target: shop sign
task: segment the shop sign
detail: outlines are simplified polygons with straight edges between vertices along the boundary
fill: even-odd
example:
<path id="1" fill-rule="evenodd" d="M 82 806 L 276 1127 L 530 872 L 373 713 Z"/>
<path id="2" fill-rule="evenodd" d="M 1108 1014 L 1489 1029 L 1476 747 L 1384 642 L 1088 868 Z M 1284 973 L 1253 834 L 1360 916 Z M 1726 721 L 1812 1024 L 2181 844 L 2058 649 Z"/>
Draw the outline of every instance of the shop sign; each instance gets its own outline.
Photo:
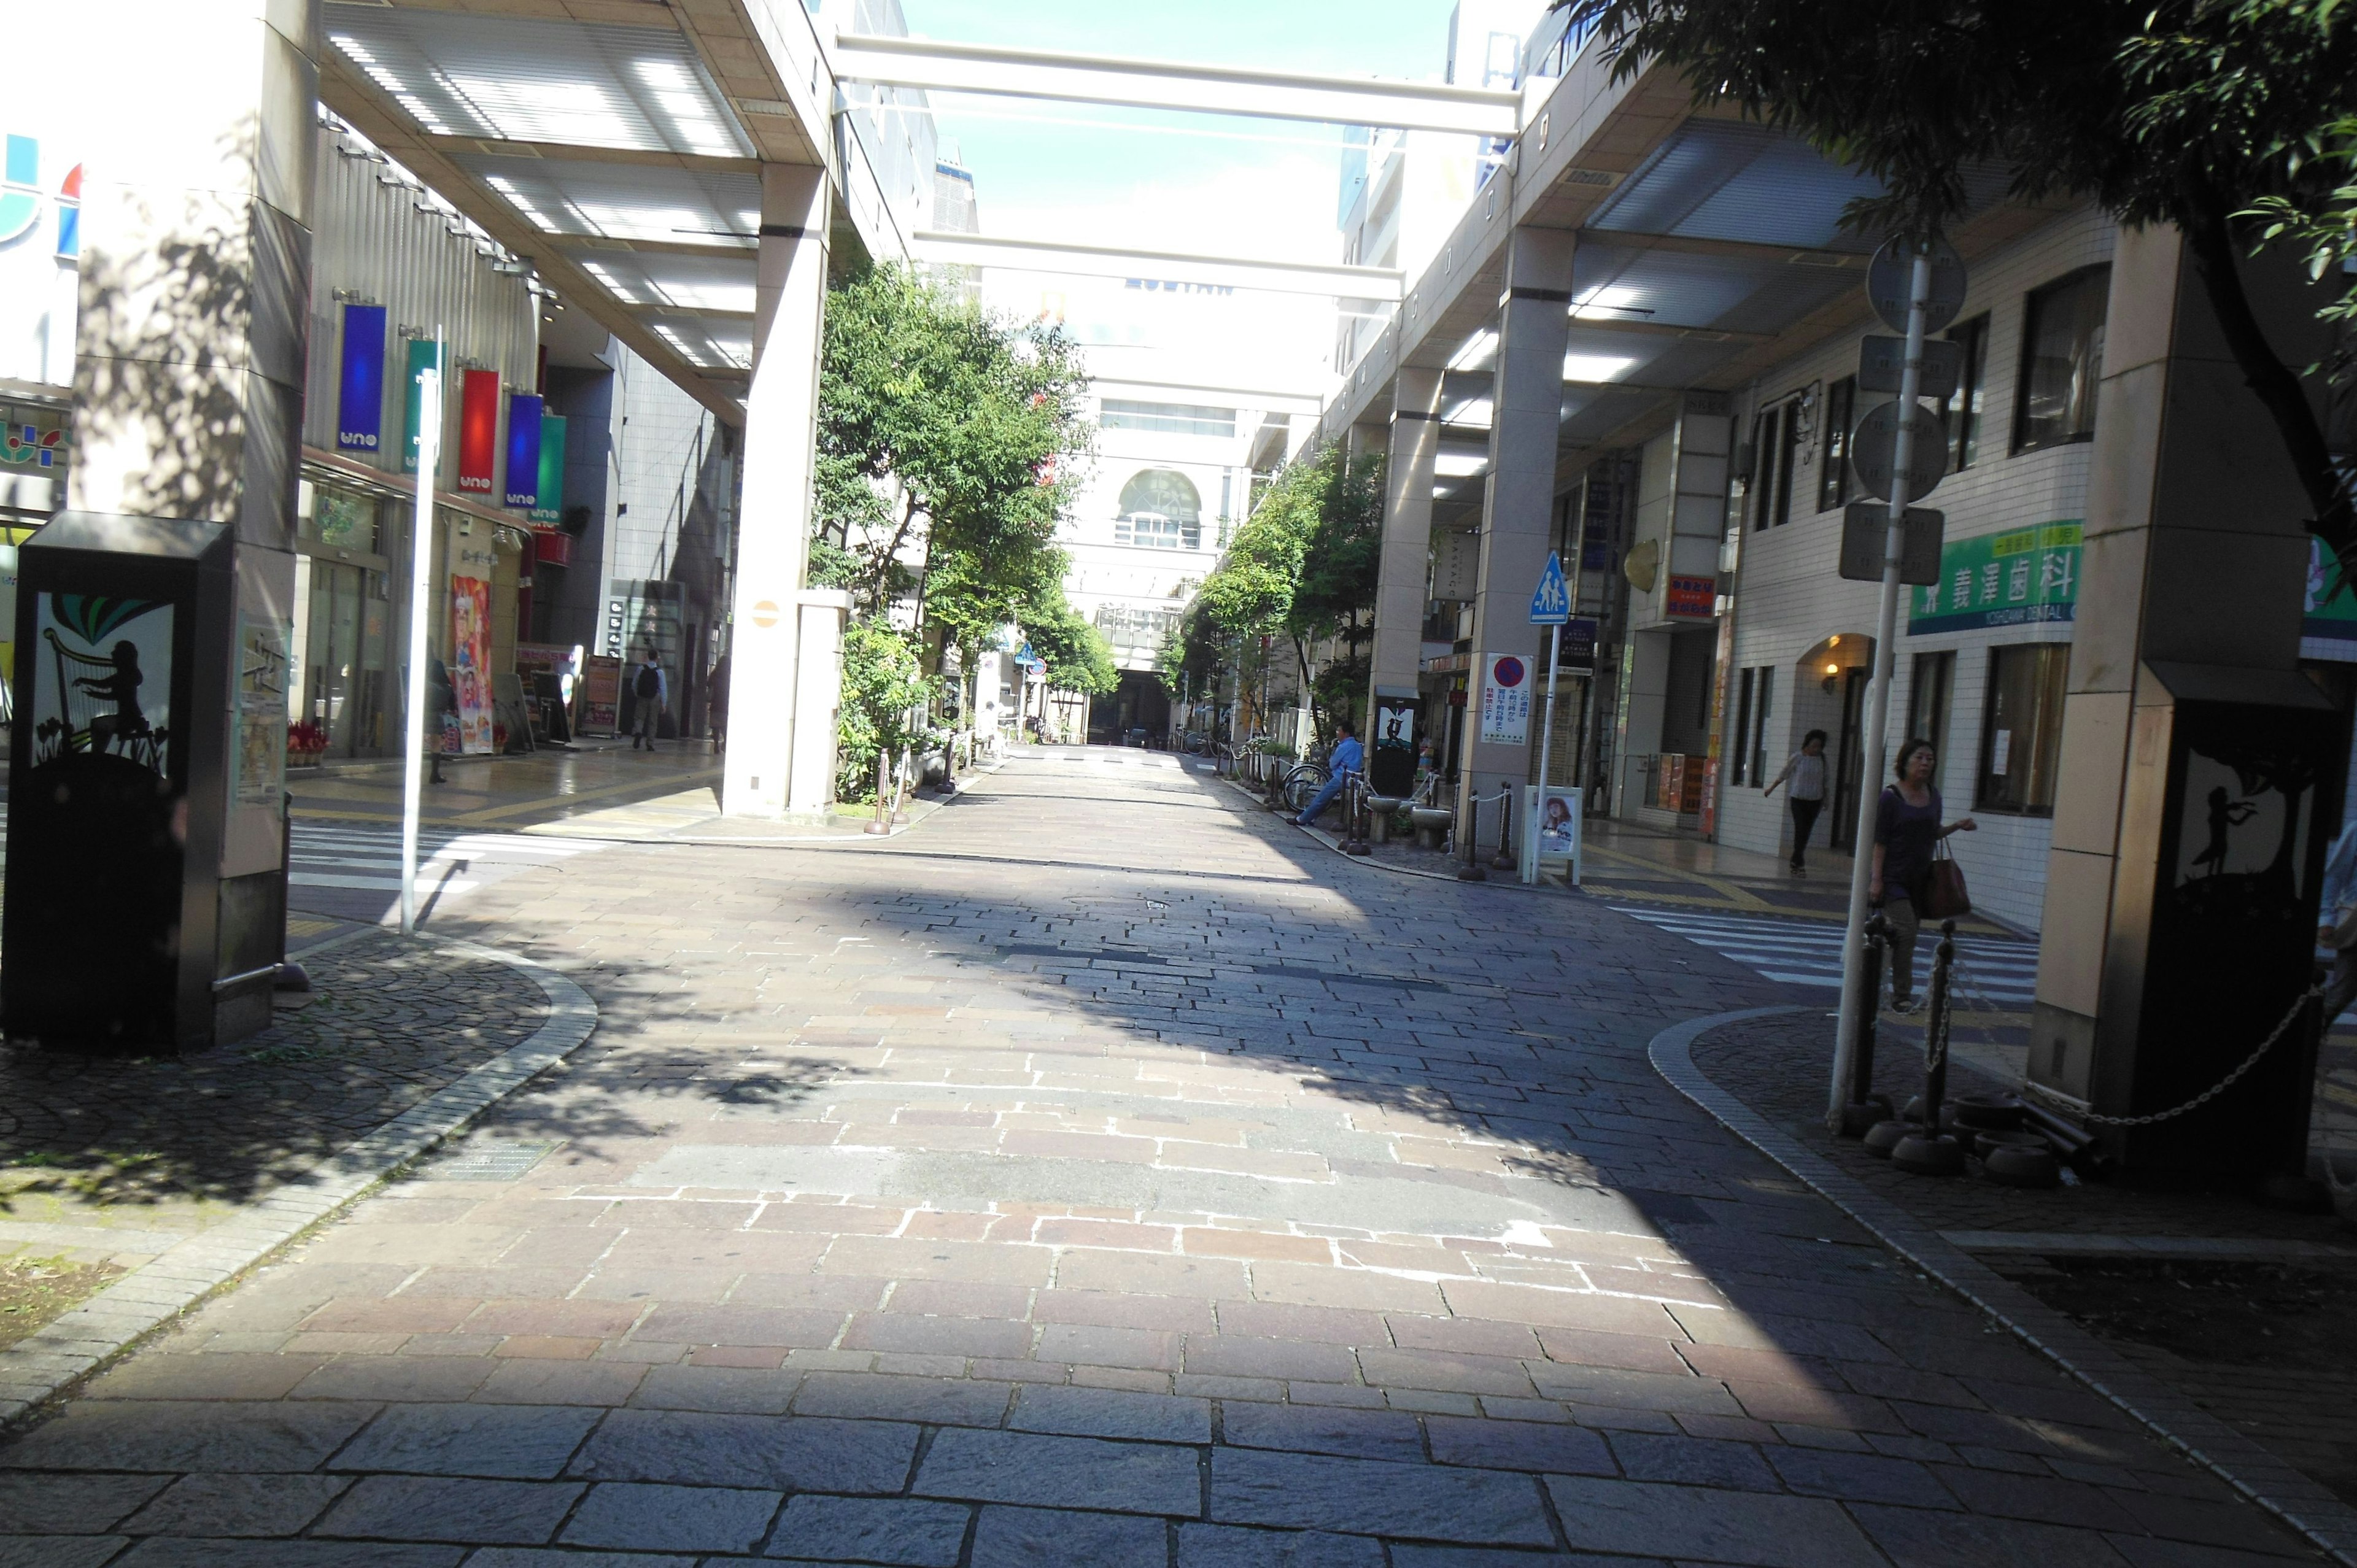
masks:
<path id="1" fill-rule="evenodd" d="M 511 395 L 509 405 L 505 502 L 507 509 L 530 511 L 537 506 L 542 457 L 544 400 L 535 394 L 517 393 Z"/>
<path id="2" fill-rule="evenodd" d="M 609 736 L 617 732 L 622 662 L 619 656 L 589 654 L 583 660 L 580 734 Z"/>
<path id="3" fill-rule="evenodd" d="M 1695 576 L 1672 575 L 1667 580 L 1663 613 L 1665 617 L 1705 619 L 1711 618 L 1716 613 L 1716 576 Z"/>
<path id="4" fill-rule="evenodd" d="M 457 485 L 459 492 L 487 495 L 493 491 L 499 416 L 500 377 L 496 371 L 470 370 L 464 372 L 460 416 Z"/>
<path id="5" fill-rule="evenodd" d="M 2073 620 L 2081 563 L 2083 525 L 2077 519 L 1947 542 L 1942 547 L 1940 579 L 1913 591 L 1908 634 L 1986 629 Z"/>
<path id="6" fill-rule="evenodd" d="M 409 339 L 407 346 L 405 377 L 405 403 L 403 472 L 416 473 L 419 458 L 420 426 L 423 417 L 423 385 L 425 373 L 437 365 L 441 345 L 432 339 Z M 447 402 L 447 384 L 444 392 L 445 406 Z"/>
<path id="7" fill-rule="evenodd" d="M 347 304 L 344 308 L 336 444 L 339 450 L 375 453 L 381 449 L 387 321 L 386 307 L 378 305 Z"/>
<path id="8" fill-rule="evenodd" d="M 567 424 L 564 416 L 547 414 L 544 406 L 540 420 L 538 478 L 535 498 L 527 515 L 534 524 L 554 525 L 561 521 Z"/>
<path id="9" fill-rule="evenodd" d="M 1489 655 L 1484 657 L 1479 739 L 1482 744 L 1527 745 L 1532 705 L 1530 667 L 1523 658 L 1510 655 Z"/>
<path id="10" fill-rule="evenodd" d="M 62 467 L 68 437 L 63 424 L 64 414 L 40 411 L 38 423 L 28 423 L 11 417 L 0 430 L 0 463 L 30 469 L 51 470 Z"/>
<path id="11" fill-rule="evenodd" d="M 536 564 L 558 566 L 571 566 L 573 558 L 573 537 L 558 530 L 537 528 L 533 531 Z"/>

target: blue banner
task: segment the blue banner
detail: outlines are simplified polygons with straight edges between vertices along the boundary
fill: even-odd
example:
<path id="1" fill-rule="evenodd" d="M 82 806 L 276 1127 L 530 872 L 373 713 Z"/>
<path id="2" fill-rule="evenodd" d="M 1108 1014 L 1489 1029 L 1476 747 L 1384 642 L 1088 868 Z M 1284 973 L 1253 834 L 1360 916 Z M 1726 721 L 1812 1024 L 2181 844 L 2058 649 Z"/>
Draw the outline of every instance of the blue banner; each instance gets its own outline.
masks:
<path id="1" fill-rule="evenodd" d="M 345 306 L 338 412 L 337 446 L 339 450 L 375 453 L 381 449 L 386 348 L 387 311 L 383 306 L 350 304 Z"/>
<path id="2" fill-rule="evenodd" d="M 511 395 L 508 428 L 505 502 L 507 509 L 529 510 L 536 506 L 541 466 L 544 399 L 534 394 L 515 393 Z"/>

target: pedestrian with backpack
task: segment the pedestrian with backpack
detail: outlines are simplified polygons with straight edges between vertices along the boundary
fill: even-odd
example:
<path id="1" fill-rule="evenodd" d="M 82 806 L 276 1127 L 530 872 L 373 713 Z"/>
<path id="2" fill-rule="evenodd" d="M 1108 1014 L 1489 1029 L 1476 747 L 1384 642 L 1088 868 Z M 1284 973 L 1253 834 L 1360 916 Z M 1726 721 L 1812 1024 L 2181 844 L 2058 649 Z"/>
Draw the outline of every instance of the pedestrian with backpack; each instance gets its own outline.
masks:
<path id="1" fill-rule="evenodd" d="M 667 683 L 655 650 L 651 646 L 644 651 L 643 661 L 634 672 L 632 693 L 635 700 L 632 741 L 633 749 L 639 749 L 642 742 L 647 749 L 653 750 L 660 733 L 659 717 L 667 708 Z"/>

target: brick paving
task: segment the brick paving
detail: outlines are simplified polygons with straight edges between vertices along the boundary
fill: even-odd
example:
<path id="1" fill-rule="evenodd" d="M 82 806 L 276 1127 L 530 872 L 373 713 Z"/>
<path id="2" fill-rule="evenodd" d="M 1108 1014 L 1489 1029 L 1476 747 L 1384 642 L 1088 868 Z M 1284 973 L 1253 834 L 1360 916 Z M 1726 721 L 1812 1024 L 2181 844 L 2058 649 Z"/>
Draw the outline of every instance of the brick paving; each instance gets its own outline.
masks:
<path id="1" fill-rule="evenodd" d="M 533 1565 L 721 1562 L 1446 1568 L 1551 1563 L 2231 1564 L 2304 1557 L 2299 1541 L 1910 1269 L 1674 1093 L 1648 1066 L 1645 1043 L 1670 1020 L 1786 997 L 1743 970 L 1586 900 L 1405 879 L 1345 863 L 1189 772 L 1026 752 L 909 837 L 853 849 L 629 845 L 483 889 L 447 925 L 561 965 L 597 998 L 600 1030 L 565 1067 L 490 1113 L 454 1163 L 388 1189 L 1 1448 L 0 1563 Z"/>

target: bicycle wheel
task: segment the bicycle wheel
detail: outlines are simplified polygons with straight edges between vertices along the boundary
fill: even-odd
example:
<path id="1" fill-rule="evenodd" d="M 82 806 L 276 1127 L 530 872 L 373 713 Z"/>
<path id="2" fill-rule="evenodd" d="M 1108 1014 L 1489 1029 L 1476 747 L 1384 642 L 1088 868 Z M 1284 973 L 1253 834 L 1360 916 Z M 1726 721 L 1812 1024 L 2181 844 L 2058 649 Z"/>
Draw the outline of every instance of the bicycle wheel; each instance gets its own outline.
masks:
<path id="1" fill-rule="evenodd" d="M 1327 781 L 1323 769 L 1305 764 L 1295 768 L 1286 777 L 1284 788 L 1286 802 L 1296 815 L 1306 810 L 1310 800 Z"/>

